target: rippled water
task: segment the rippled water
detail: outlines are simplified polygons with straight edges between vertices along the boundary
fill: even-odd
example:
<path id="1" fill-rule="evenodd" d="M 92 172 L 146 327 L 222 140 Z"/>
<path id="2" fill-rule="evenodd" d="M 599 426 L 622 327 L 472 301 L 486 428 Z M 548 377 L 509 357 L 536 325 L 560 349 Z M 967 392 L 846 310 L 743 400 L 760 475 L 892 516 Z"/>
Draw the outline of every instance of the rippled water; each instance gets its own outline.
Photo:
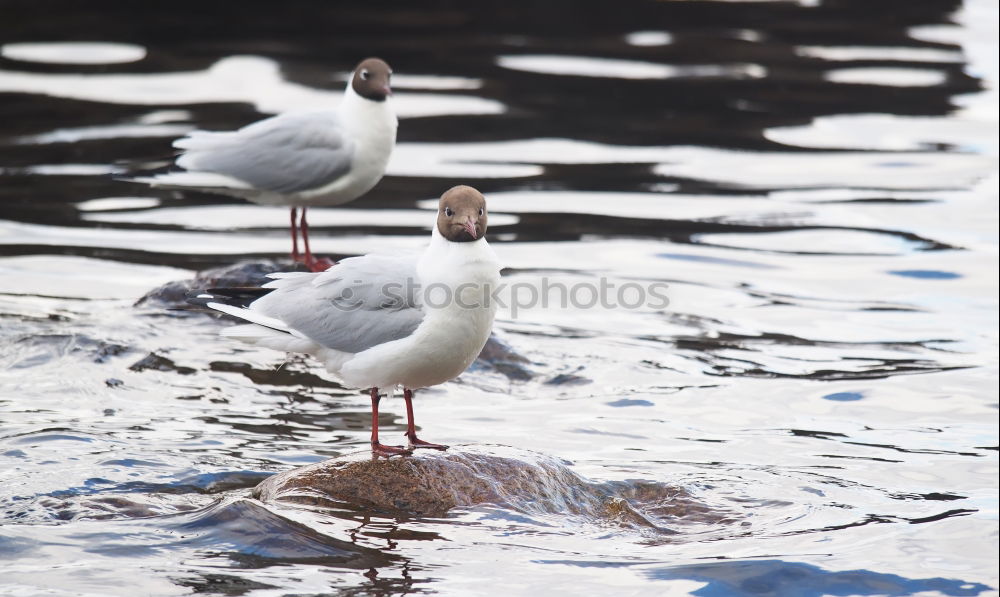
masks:
<path id="1" fill-rule="evenodd" d="M 589 594 L 973 595 L 997 593 L 997 8 L 989 1 L 681 2 L 306 4 L 176 2 L 137 9 L 131 4 L 6 4 L 0 32 L 0 527 L 0 592 L 16 595 L 253 594 Z M 211 266 L 286 254 L 286 212 L 213 196 L 151 190 L 118 178 L 167 166 L 172 139 L 194 128 L 227 129 L 282 110 L 337 102 L 347 68 L 370 53 L 386 57 L 395 67 L 401 138 L 386 178 L 367 197 L 344 208 L 311 210 L 315 251 L 334 257 L 422 246 L 439 193 L 459 181 L 480 187 L 491 201 L 491 236 L 512 289 L 552 284 L 666 284 L 667 308 L 529 305 L 512 295 L 497 324 L 498 335 L 529 362 L 516 368 L 477 366 L 453 382 L 418 395 L 418 418 L 428 439 L 446 443 L 514 446 L 560 462 L 596 486 L 628 488 L 634 498 L 653 484 L 675 492 L 648 513 L 663 524 L 654 530 L 592 517 L 499 504 L 461 508 L 434 518 L 362 509 L 321 510 L 257 502 L 249 490 L 271 474 L 366 447 L 368 398 L 325 379 L 315 362 L 228 343 L 216 336 L 226 322 L 135 301 L 153 288 Z M 404 430 L 401 403 L 390 400 L 381 419 L 387 434 Z"/>

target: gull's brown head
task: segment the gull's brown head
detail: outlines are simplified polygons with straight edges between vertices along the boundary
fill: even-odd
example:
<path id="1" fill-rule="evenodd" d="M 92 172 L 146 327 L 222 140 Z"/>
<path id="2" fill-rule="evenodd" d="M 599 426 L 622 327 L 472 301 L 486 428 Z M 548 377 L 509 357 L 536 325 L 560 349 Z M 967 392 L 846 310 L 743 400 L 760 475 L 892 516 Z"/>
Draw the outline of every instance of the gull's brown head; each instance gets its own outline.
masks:
<path id="1" fill-rule="evenodd" d="M 391 94 L 390 80 L 392 71 L 388 64 L 379 58 L 367 58 L 359 63 L 354 71 L 351 86 L 358 95 L 367 99 L 382 102 Z"/>
<path id="2" fill-rule="evenodd" d="M 485 197 L 473 187 L 462 185 L 451 188 L 443 194 L 440 200 L 437 221 L 437 227 L 440 234 L 446 239 L 453 242 L 471 242 L 483 237 L 486 232 L 488 218 Z"/>

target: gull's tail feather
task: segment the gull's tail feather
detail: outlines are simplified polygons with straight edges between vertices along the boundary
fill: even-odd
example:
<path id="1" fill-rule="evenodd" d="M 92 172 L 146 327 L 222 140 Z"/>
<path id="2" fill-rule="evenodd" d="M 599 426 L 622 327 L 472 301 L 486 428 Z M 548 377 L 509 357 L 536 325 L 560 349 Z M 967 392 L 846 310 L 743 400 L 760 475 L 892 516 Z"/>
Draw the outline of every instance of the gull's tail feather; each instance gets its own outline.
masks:
<path id="1" fill-rule="evenodd" d="M 245 322 L 241 325 L 232 326 L 221 331 L 220 335 L 250 344 L 287 352 L 312 352 L 320 348 L 316 343 L 286 325 L 283 321 L 251 309 L 250 305 L 259 298 L 271 292 L 273 289 L 256 287 L 238 288 L 217 288 L 194 292 L 188 295 L 188 302 L 225 314 Z"/>
<path id="2" fill-rule="evenodd" d="M 286 334 L 295 334 L 293 330 L 289 329 L 284 322 L 251 309 L 250 305 L 259 298 L 269 293 L 272 289 L 256 287 L 248 288 L 218 288 L 192 292 L 188 294 L 187 299 L 189 303 L 217 311 L 247 322 L 268 328 Z"/>

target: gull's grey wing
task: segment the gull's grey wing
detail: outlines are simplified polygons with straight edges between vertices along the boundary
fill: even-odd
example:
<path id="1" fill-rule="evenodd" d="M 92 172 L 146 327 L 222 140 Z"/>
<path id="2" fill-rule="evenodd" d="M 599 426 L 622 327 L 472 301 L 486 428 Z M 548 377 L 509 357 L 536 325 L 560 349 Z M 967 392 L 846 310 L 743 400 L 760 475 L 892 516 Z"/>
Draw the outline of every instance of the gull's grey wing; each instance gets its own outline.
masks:
<path id="1" fill-rule="evenodd" d="M 234 132 L 216 132 L 196 131 L 175 142 L 174 146 L 186 151 L 177 161 L 178 165 L 190 171 L 212 172 L 236 178 L 260 190 L 281 193 L 294 193 L 318 188 L 333 182 L 350 170 L 353 144 L 345 135 L 335 111 L 287 113 L 256 122 Z"/>
<path id="2" fill-rule="evenodd" d="M 273 275 L 276 279 L 264 286 L 275 290 L 250 304 L 250 310 L 281 321 L 290 329 L 324 346 L 348 353 L 357 353 L 377 345 L 409 336 L 418 327 L 424 316 L 418 300 L 416 265 L 417 256 L 403 257 L 380 255 L 367 255 L 344 260 L 323 273 L 294 273 Z"/>

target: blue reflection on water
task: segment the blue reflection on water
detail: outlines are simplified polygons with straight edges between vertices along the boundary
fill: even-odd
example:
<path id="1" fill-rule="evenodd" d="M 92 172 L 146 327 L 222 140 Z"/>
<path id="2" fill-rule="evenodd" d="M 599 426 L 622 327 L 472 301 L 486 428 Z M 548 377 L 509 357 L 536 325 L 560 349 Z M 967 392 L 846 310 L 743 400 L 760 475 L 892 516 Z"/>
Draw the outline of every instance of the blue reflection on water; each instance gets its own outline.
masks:
<path id="1" fill-rule="evenodd" d="M 640 406 L 652 406 L 655 404 L 650 401 L 642 399 L 632 399 L 625 398 L 606 403 L 608 406 L 617 407 Z"/>
<path id="2" fill-rule="evenodd" d="M 855 401 L 863 399 L 864 395 L 860 392 L 839 392 L 828 394 L 823 396 L 823 399 L 835 401 Z"/>
<path id="3" fill-rule="evenodd" d="M 647 576 L 659 580 L 691 580 L 709 583 L 690 594 L 707 597 L 718 597 L 736 595 L 771 595 L 811 597 L 826 595 L 881 595 L 900 596 L 932 591 L 955 596 L 976 595 L 994 589 L 984 584 L 938 577 L 930 578 L 911 578 L 865 570 L 827 571 L 815 565 L 777 560 L 758 560 L 753 561 L 723 562 L 652 569 L 644 571 Z"/>
<path id="4" fill-rule="evenodd" d="M 675 253 L 658 253 L 657 257 L 669 259 L 709 263 L 723 265 L 728 265 L 740 267 L 746 267 L 758 269 L 781 269 L 777 266 L 744 260 L 722 258 L 704 255 L 683 254 Z"/>
<path id="5" fill-rule="evenodd" d="M 957 273 L 938 270 L 892 270 L 887 273 L 899 276 L 921 279 L 938 280 L 948 280 L 963 277 Z"/>

